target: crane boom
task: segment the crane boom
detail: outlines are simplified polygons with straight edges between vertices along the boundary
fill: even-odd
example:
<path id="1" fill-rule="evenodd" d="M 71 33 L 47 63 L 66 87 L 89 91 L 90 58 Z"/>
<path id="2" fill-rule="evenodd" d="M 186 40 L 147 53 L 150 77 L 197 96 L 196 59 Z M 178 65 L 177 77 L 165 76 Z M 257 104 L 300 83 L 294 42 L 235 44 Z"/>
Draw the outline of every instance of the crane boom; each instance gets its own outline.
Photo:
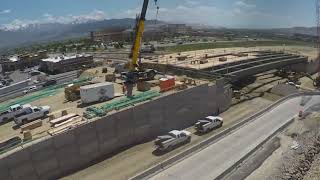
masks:
<path id="1" fill-rule="evenodd" d="M 131 52 L 132 60 L 130 64 L 129 70 L 132 71 L 134 71 L 136 67 L 140 66 L 139 65 L 138 62 L 139 54 L 141 46 L 142 38 L 144 30 L 145 20 L 146 15 L 149 2 L 149 0 L 144 0 L 143 7 L 140 16 L 138 16 L 136 26 L 136 30 L 134 38 L 133 46 Z"/>
<path id="2" fill-rule="evenodd" d="M 144 0 L 142 9 L 141 13 L 137 18 L 135 28 L 135 32 L 133 44 L 130 55 L 131 60 L 128 65 L 127 67 L 129 71 L 127 72 L 122 73 L 122 76 L 125 80 L 127 85 L 131 85 L 136 83 L 140 81 L 152 80 L 158 72 L 152 69 L 147 69 L 145 70 L 141 68 L 138 60 L 139 58 L 142 40 L 145 24 L 146 17 L 149 1 L 150 0 Z M 158 0 L 154 0 L 156 5 L 157 1 Z"/>

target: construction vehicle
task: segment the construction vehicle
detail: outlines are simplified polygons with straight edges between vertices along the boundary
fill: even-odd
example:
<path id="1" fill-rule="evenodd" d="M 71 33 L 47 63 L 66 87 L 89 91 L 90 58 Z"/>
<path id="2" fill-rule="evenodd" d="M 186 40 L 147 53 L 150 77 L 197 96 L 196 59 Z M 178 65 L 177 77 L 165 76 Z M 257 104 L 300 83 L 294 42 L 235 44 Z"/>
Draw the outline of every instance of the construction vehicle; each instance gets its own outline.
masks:
<path id="1" fill-rule="evenodd" d="M 140 56 L 141 45 L 142 41 L 143 31 L 144 33 L 145 19 L 149 2 L 149 0 L 144 0 L 143 7 L 140 15 L 138 16 L 137 16 L 135 29 L 135 33 L 134 40 L 130 55 L 131 61 L 126 67 L 128 68 L 128 72 L 122 72 L 121 75 L 124 80 L 125 80 L 127 85 L 131 85 L 135 84 L 139 81 L 142 81 L 153 80 L 155 76 L 157 73 L 157 71 L 153 69 L 144 69 L 140 66 L 140 62 L 138 60 Z M 157 4 L 157 0 L 154 0 L 155 4 Z"/>

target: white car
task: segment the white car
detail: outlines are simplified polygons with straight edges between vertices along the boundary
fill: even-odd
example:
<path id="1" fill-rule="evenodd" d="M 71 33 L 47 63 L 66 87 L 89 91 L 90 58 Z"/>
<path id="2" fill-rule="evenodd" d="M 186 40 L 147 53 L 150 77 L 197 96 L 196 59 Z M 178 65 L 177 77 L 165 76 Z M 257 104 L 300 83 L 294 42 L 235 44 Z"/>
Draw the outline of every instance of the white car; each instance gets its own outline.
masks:
<path id="1" fill-rule="evenodd" d="M 177 145 L 190 142 L 191 140 L 191 133 L 187 131 L 183 130 L 184 131 L 175 130 L 168 132 L 168 135 L 162 136 L 158 136 L 154 143 L 155 145 L 156 150 L 164 151 L 168 150 L 169 151 L 171 150 Z"/>
<path id="2" fill-rule="evenodd" d="M 218 128 L 222 126 L 223 124 L 223 118 L 221 117 L 213 116 L 209 116 L 207 117 L 202 120 L 197 120 L 199 121 L 195 124 L 195 128 L 197 132 L 204 133 L 208 132 L 216 128 Z"/>
<path id="3" fill-rule="evenodd" d="M 15 116 L 14 121 L 17 125 L 19 125 L 26 124 L 30 122 L 47 116 L 50 112 L 50 106 L 44 106 L 38 107 L 35 106 L 28 108 L 26 111 Z"/>
<path id="4" fill-rule="evenodd" d="M 29 104 L 24 105 L 16 104 L 17 105 L 10 106 L 9 109 L 3 112 L 0 112 L 0 123 L 5 122 L 7 122 L 15 117 L 16 115 L 21 113 L 25 111 L 32 106 Z"/>
<path id="5" fill-rule="evenodd" d="M 296 87 L 298 90 L 300 87 L 301 86 L 295 83 L 290 81 L 291 82 L 287 82 L 286 84 Z"/>
<path id="6" fill-rule="evenodd" d="M 36 86 L 32 86 L 30 87 L 26 90 L 23 91 L 24 94 L 29 94 L 27 93 L 33 92 L 37 90 L 37 87 Z"/>

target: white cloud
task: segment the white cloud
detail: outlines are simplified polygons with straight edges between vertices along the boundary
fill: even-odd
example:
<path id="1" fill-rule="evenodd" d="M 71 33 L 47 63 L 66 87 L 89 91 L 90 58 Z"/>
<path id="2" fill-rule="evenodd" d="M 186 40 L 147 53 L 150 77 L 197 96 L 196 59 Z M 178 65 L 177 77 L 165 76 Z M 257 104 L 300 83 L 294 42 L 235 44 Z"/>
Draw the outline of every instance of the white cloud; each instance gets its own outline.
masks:
<path id="1" fill-rule="evenodd" d="M 10 9 L 6 9 L 1 11 L 0 10 L 0 14 L 8 14 L 12 12 L 12 10 Z"/>
<path id="2" fill-rule="evenodd" d="M 43 14 L 41 18 L 33 20 L 23 19 L 16 19 L 11 22 L 7 24 L 0 25 L 0 29 L 8 30 L 13 31 L 11 30 L 16 30 L 27 27 L 30 25 L 35 24 L 56 23 L 68 24 L 71 23 L 82 23 L 86 22 L 93 21 L 103 20 L 107 18 L 107 16 L 105 12 L 99 10 L 95 10 L 87 14 L 77 15 L 72 15 L 72 14 L 64 16 L 55 16 L 51 14 L 47 13 Z"/>
<path id="3" fill-rule="evenodd" d="M 186 0 L 186 5 L 195 6 L 195 5 L 199 5 L 200 3 L 200 2 L 192 0 Z"/>

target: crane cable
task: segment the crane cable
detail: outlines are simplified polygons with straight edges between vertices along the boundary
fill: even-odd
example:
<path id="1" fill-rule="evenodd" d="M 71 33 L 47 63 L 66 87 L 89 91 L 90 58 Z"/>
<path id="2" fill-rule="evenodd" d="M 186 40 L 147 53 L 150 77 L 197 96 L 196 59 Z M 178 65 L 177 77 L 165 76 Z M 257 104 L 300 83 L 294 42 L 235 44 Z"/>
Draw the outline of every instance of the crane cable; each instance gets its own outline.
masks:
<path id="1" fill-rule="evenodd" d="M 154 0 L 156 8 L 157 8 L 156 15 L 155 24 L 157 24 L 159 11 L 160 7 L 158 5 L 158 0 Z"/>

